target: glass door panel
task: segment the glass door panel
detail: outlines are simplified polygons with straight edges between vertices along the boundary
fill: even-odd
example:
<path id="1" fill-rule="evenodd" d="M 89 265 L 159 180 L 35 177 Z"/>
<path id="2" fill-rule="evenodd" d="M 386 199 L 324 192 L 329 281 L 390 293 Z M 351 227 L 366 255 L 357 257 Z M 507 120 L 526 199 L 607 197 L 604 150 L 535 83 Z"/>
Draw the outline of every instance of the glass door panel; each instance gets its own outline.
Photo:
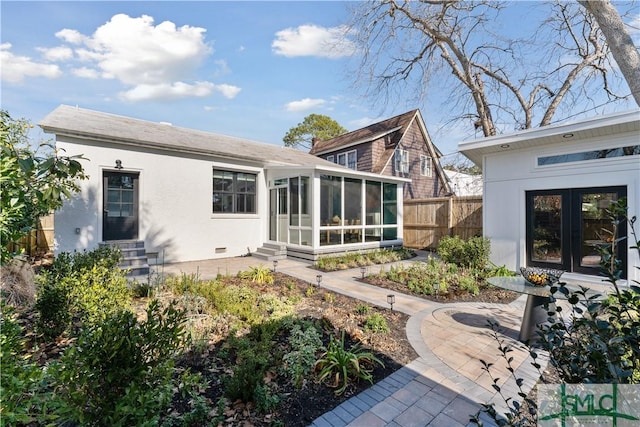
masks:
<path id="1" fill-rule="evenodd" d="M 562 264 L 562 234 L 563 230 L 562 221 L 562 195 L 558 194 L 551 194 L 547 195 L 539 195 L 533 196 L 532 205 L 533 203 L 532 247 L 531 259 L 536 262 Z"/>
<path id="2" fill-rule="evenodd" d="M 598 251 L 598 248 L 612 243 L 613 237 L 613 224 L 607 213 L 607 209 L 617 200 L 618 196 L 617 192 L 586 192 L 580 191 L 577 195 L 578 201 L 580 208 L 578 217 L 579 231 L 577 234 L 578 240 L 574 245 L 580 250 L 575 255 L 575 264 L 581 268 L 586 268 L 599 269 L 601 257 Z"/>

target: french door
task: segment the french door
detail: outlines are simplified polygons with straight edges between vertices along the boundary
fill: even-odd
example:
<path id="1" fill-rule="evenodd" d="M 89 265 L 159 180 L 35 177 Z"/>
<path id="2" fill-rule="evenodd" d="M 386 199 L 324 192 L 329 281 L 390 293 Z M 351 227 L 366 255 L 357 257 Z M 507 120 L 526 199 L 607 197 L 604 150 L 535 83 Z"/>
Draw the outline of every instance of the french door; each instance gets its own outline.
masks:
<path id="1" fill-rule="evenodd" d="M 532 266 L 556 268 L 571 272 L 598 275 L 601 271 L 598 247 L 612 243 L 613 224 L 606 211 L 612 203 L 626 196 L 626 186 L 618 187 L 605 187 L 530 191 L 526 192 L 526 216 L 527 226 L 526 231 L 527 265 Z M 623 279 L 626 272 L 626 249 L 627 243 L 624 239 L 618 246 L 617 257 L 622 263 Z M 621 221 L 618 237 L 626 235 L 626 228 Z"/>

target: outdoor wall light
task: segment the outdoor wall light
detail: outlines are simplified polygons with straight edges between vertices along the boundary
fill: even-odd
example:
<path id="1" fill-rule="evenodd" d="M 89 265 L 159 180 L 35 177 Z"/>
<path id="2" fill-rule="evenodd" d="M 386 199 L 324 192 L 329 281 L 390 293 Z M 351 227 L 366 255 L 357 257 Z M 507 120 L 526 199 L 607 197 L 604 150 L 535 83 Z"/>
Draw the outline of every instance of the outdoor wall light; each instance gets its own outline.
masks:
<path id="1" fill-rule="evenodd" d="M 273 260 L 273 272 L 276 272 L 276 268 L 278 264 L 278 261 L 277 260 Z"/>
<path id="2" fill-rule="evenodd" d="M 392 312 L 393 310 L 393 305 L 395 302 L 395 296 L 394 294 L 390 294 L 388 295 L 387 296 L 387 301 L 390 305 L 391 309 Z"/>
<path id="3" fill-rule="evenodd" d="M 574 134 L 572 133 L 565 133 L 567 134 L 563 134 L 562 137 L 566 139 L 574 137 Z"/>
<path id="4" fill-rule="evenodd" d="M 317 282 L 317 286 L 320 287 L 321 285 L 322 279 L 322 275 L 320 274 L 319 273 L 316 277 Z"/>
<path id="5" fill-rule="evenodd" d="M 115 162 L 115 168 L 121 170 L 119 169 L 123 169 L 122 162 L 121 160 L 117 159 Z"/>
<path id="6" fill-rule="evenodd" d="M 362 275 L 362 279 L 364 279 L 364 278 L 367 268 L 366 266 L 361 266 L 360 269 Z"/>
<path id="7" fill-rule="evenodd" d="M 500 148 L 506 149 L 510 147 L 510 145 L 508 144 L 503 144 L 499 146 L 502 147 Z"/>

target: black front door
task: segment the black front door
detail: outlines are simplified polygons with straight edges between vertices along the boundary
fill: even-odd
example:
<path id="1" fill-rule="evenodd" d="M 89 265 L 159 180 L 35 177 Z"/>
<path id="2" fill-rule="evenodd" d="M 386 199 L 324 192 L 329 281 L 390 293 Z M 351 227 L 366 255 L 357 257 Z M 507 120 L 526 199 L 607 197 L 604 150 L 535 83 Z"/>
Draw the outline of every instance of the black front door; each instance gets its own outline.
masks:
<path id="1" fill-rule="evenodd" d="M 103 192 L 104 196 L 103 205 L 103 241 L 118 240 L 129 240 L 138 238 L 138 186 L 139 174 L 134 173 L 104 172 L 103 177 Z"/>

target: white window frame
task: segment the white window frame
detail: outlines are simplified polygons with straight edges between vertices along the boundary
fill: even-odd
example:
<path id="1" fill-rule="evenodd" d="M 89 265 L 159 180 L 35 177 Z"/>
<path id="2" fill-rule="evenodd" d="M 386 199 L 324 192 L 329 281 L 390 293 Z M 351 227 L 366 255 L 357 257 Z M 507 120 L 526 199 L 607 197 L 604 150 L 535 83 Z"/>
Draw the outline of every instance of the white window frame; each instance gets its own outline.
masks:
<path id="1" fill-rule="evenodd" d="M 430 156 L 424 155 L 420 155 L 420 159 L 421 175 L 424 176 L 428 177 L 432 177 L 433 171 L 432 163 L 432 159 Z"/>
<path id="2" fill-rule="evenodd" d="M 330 162 L 334 162 L 335 164 L 334 155 L 328 155 L 326 158 L 326 160 Z"/>
<path id="3" fill-rule="evenodd" d="M 409 151 L 402 149 L 397 149 L 395 155 L 395 166 L 396 172 L 401 173 L 405 173 L 405 174 L 409 173 Z"/>
<path id="4" fill-rule="evenodd" d="M 336 163 L 354 170 L 357 170 L 357 150 L 351 150 L 346 152 L 337 154 L 336 159 Z"/>

